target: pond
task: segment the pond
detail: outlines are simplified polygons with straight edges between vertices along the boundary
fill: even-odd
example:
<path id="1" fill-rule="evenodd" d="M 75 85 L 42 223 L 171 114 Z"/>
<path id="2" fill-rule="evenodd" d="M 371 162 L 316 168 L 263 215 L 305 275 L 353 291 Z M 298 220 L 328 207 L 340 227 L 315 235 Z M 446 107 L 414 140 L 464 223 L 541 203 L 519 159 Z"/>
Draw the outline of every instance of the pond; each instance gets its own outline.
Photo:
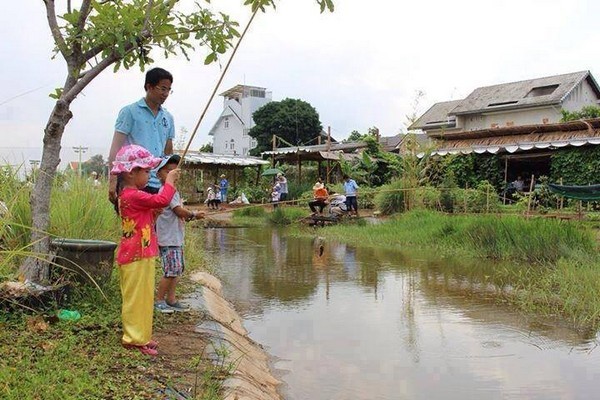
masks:
<path id="1" fill-rule="evenodd" d="M 287 237 L 279 230 L 266 228 L 206 229 L 205 246 L 223 282 L 225 297 L 233 303 L 242 317 L 252 339 L 263 345 L 272 356 L 275 374 L 284 382 L 281 391 L 285 398 L 298 400 L 369 399 L 596 399 L 600 378 L 600 351 L 595 333 L 582 333 L 562 322 L 525 315 L 498 301 L 500 288 L 486 281 L 485 270 L 494 266 L 475 265 L 471 268 L 456 268 L 453 261 L 431 259 L 432 254 L 411 255 L 397 251 L 356 247 L 314 239 Z"/>

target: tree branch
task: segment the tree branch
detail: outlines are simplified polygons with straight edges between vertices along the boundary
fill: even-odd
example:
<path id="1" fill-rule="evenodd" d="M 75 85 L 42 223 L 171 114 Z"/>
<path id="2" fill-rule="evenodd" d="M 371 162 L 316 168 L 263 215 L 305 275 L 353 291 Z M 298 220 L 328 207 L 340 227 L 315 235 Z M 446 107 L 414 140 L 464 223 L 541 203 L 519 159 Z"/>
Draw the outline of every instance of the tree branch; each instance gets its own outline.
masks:
<path id="1" fill-rule="evenodd" d="M 60 97 L 69 103 L 73 101 L 80 92 L 97 76 L 106 68 L 123 58 L 122 56 L 115 51 L 113 51 L 110 55 L 103 59 L 93 67 L 77 76 L 73 85 Z M 136 46 L 132 44 L 125 45 L 125 54 L 136 48 Z M 150 37 L 150 33 L 147 32 L 141 36 L 145 39 Z M 65 85 L 65 89 L 67 89 L 68 85 Z"/>
<path id="2" fill-rule="evenodd" d="M 50 29 L 56 45 L 58 47 L 59 51 L 65 60 L 69 59 L 70 55 L 68 51 L 68 47 L 65 42 L 58 25 L 56 17 L 56 13 L 54 4 L 54 0 L 44 0 L 46 7 L 47 18 Z"/>
<path id="3" fill-rule="evenodd" d="M 79 19 L 77 23 L 77 29 L 79 33 L 83 32 L 85 25 L 85 23 L 89 14 L 91 11 L 91 0 L 83 0 L 80 10 L 80 14 Z"/>
<path id="4" fill-rule="evenodd" d="M 151 10 L 154 2 L 153 0 L 149 0 L 148 4 L 146 8 L 146 13 L 143 26 L 142 28 L 142 32 L 147 31 L 151 13 Z"/>

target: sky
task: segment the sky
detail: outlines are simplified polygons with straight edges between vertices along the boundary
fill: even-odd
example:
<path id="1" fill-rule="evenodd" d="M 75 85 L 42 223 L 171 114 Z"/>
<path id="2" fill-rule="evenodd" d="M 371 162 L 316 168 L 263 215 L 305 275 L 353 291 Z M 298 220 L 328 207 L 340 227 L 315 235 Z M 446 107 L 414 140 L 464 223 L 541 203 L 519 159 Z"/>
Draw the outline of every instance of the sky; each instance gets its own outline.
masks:
<path id="1" fill-rule="evenodd" d="M 600 80 L 600 54 L 595 48 L 600 39 L 597 17 L 600 13 L 600 2 L 591 0 L 536 0 L 456 1 L 335 0 L 336 12 L 320 14 L 315 0 L 278 0 L 276 9 L 257 15 L 217 93 L 239 84 L 261 86 L 271 90 L 274 101 L 292 98 L 304 100 L 316 108 L 324 128 L 331 127 L 332 136 L 340 141 L 355 130 L 366 134 L 368 127 L 377 126 L 383 136 L 392 136 L 406 129 L 407 115 L 424 113 L 434 102 L 464 98 L 476 87 L 577 71 L 589 70 Z M 43 130 L 53 105 L 48 95 L 65 81 L 66 67 L 60 56 L 52 59 L 53 46 L 42 0 L 0 2 L 0 37 L 4 38 L 0 51 L 0 159 L 9 152 L 25 154 L 24 161 L 41 157 Z M 72 104 L 73 118 L 63 134 L 62 163 L 80 157 L 71 148 L 79 146 L 89 147 L 82 156 L 83 161 L 95 154 L 107 155 L 119 109 L 143 97 L 144 74 L 136 67 L 114 73 L 110 67 L 93 81 Z M 173 93 L 164 105 L 174 115 L 177 133 L 184 128 L 191 134 L 221 73 L 219 64 L 204 66 L 205 50 L 200 48 L 189 62 L 182 56 L 165 60 L 157 57 L 154 65 L 168 69 L 174 74 Z M 222 97 L 215 97 L 192 143 L 192 150 L 210 141 L 208 133 L 223 108 Z M 251 15 L 243 0 L 211 0 L 211 6 L 230 14 L 244 26 Z M 415 103 L 419 90 L 425 94 Z M 192 0 L 181 0 L 184 7 Z"/>

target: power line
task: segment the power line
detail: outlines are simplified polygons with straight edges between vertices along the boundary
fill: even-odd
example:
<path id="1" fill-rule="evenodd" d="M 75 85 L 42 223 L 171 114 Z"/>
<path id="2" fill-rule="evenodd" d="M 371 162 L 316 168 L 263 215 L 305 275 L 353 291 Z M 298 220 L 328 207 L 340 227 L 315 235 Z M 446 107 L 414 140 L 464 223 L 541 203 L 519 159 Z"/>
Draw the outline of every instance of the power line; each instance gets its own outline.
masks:
<path id="1" fill-rule="evenodd" d="M 20 94 L 16 95 L 1 102 L 0 101 L 0 106 L 4 105 L 4 104 L 8 103 L 13 100 L 26 95 L 30 93 L 34 92 L 45 87 L 49 85 L 50 84 L 46 84 L 44 85 L 43 85 L 34 89 L 29 90 Z"/>

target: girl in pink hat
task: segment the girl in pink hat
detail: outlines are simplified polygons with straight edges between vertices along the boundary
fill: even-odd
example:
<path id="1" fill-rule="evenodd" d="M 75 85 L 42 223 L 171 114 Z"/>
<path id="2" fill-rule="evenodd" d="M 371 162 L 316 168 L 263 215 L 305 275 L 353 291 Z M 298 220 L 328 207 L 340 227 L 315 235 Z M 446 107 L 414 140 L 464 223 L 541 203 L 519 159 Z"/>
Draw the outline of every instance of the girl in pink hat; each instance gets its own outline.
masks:
<path id="1" fill-rule="evenodd" d="M 118 192 L 117 211 L 122 220 L 122 235 L 116 258 L 119 267 L 120 285 L 122 296 L 122 316 L 123 332 L 122 343 L 124 347 L 137 349 L 147 355 L 157 356 L 157 343 L 151 339 L 153 318 L 155 263 L 159 253 L 155 228 L 155 212 L 168 206 L 176 190 L 175 183 L 179 176 L 180 170 L 176 169 L 169 172 L 162 190 L 157 194 L 150 194 L 141 190 L 147 185 L 151 169 L 156 168 L 162 159 L 154 157 L 147 149 L 137 145 L 123 146 L 116 155 L 111 174 L 121 176 L 122 185 Z"/>

